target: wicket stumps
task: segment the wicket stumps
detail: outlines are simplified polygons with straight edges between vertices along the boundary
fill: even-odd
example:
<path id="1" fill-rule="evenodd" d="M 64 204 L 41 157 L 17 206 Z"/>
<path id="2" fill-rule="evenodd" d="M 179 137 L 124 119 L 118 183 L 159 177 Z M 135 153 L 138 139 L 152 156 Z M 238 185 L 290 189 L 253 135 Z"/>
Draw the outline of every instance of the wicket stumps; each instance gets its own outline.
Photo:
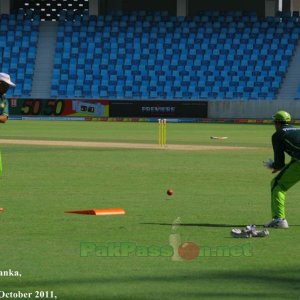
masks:
<path id="1" fill-rule="evenodd" d="M 166 130 L 167 120 L 165 119 L 158 119 L 159 129 L 159 146 L 166 146 Z"/>

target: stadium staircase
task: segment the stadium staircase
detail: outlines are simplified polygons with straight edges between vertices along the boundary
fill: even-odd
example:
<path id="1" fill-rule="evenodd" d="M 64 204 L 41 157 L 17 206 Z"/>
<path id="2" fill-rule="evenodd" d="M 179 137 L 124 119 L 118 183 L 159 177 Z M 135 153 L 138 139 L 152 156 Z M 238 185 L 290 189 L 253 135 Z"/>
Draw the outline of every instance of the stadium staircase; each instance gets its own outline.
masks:
<path id="1" fill-rule="evenodd" d="M 58 25 L 57 22 L 49 21 L 41 22 L 39 33 L 39 38 L 37 48 L 37 53 L 35 65 L 35 70 L 33 78 L 31 97 L 35 98 L 49 98 L 51 93 L 51 79 L 52 75 L 53 63 L 55 51 L 57 30 Z"/>
<path id="2" fill-rule="evenodd" d="M 296 97 L 297 91 L 300 87 L 300 42 L 298 42 L 293 56 L 290 62 L 289 67 L 283 81 L 281 89 L 279 91 L 277 98 L 279 100 L 292 100 Z M 300 95 L 299 93 L 299 97 L 300 99 Z"/>

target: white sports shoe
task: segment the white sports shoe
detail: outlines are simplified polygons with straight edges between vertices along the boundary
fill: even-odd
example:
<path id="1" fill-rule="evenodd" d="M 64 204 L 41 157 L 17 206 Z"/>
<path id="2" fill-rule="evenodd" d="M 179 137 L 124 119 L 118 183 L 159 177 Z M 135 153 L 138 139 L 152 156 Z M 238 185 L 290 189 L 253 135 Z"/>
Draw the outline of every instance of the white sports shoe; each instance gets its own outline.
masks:
<path id="1" fill-rule="evenodd" d="M 266 229 L 260 231 L 256 230 L 256 226 L 252 224 L 247 226 L 243 229 L 239 229 L 235 228 L 231 230 L 231 236 L 232 236 L 236 238 L 243 238 L 260 237 L 265 237 L 269 236 L 269 231 Z"/>
<path id="2" fill-rule="evenodd" d="M 278 218 L 274 219 L 272 219 L 272 221 L 264 225 L 264 227 L 270 228 L 274 228 L 285 229 L 289 228 L 288 223 L 286 219 Z"/>
<path id="3" fill-rule="evenodd" d="M 252 237 L 252 233 L 251 232 L 244 229 L 241 229 L 235 228 L 231 230 L 231 236 L 237 238 L 248 238 Z"/>

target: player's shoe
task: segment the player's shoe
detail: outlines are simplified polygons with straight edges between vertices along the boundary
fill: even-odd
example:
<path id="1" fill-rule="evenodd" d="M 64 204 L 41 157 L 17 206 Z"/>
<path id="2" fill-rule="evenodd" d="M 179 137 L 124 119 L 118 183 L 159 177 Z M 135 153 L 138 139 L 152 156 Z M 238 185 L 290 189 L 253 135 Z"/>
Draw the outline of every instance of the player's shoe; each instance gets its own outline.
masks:
<path id="1" fill-rule="evenodd" d="M 285 229 L 289 228 L 288 223 L 286 219 L 278 218 L 274 218 L 276 219 L 272 219 L 272 221 L 264 225 L 264 227 L 269 228 L 274 228 Z"/>
<path id="2" fill-rule="evenodd" d="M 269 231 L 266 229 L 264 229 L 260 231 L 255 231 L 255 233 L 251 236 L 256 237 L 264 237 L 269 236 Z"/>
<path id="3" fill-rule="evenodd" d="M 241 229 L 235 228 L 231 230 L 231 236 L 237 238 L 248 238 L 252 237 L 252 233 L 251 232 L 244 229 Z"/>
<path id="4" fill-rule="evenodd" d="M 260 237 L 265 237 L 269 235 L 269 231 L 266 229 L 260 231 L 256 230 L 256 226 L 254 225 L 248 225 L 243 229 L 239 229 L 235 228 L 231 230 L 231 235 L 236 238 L 243 238 Z"/>

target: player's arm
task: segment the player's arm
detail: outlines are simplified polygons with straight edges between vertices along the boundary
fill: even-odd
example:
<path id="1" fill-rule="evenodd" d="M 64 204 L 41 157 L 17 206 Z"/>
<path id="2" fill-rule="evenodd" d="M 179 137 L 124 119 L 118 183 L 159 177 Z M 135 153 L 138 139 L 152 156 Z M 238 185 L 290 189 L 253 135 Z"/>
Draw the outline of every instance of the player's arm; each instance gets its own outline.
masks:
<path id="1" fill-rule="evenodd" d="M 284 143 L 282 135 L 278 132 L 272 136 L 272 142 L 274 154 L 274 162 L 272 166 L 273 172 L 274 173 L 281 170 L 285 165 L 285 164 Z"/>

